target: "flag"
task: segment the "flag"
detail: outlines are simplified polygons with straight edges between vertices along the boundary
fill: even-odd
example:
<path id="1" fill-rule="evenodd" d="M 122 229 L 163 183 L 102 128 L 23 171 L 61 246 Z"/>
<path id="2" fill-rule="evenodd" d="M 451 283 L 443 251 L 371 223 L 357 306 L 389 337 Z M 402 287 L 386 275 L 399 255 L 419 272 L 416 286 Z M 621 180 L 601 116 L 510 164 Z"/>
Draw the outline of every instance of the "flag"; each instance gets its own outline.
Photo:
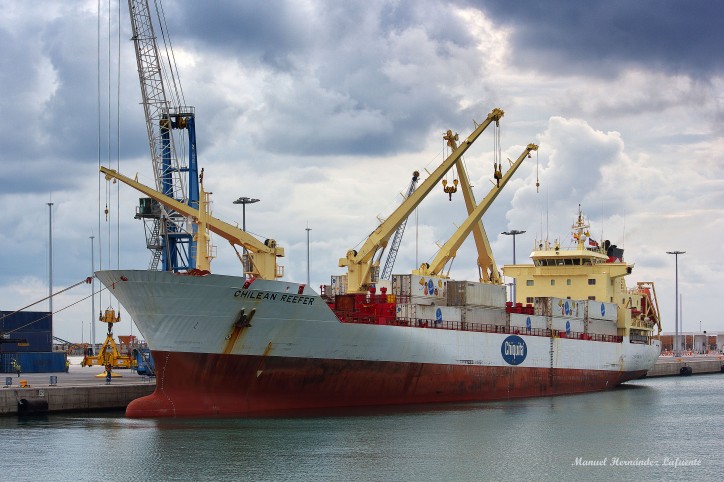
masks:
<path id="1" fill-rule="evenodd" d="M 599 246 L 598 242 L 590 238 L 589 239 L 589 245 L 593 247 L 599 247 Z"/>

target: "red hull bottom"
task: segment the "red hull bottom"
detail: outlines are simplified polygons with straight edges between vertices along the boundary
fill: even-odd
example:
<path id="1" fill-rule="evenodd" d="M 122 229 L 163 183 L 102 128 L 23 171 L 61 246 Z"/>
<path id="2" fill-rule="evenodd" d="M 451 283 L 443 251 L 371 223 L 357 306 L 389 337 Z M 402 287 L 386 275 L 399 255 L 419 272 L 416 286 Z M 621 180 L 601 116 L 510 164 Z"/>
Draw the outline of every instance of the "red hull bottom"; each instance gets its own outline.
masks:
<path id="1" fill-rule="evenodd" d="M 133 401 L 127 407 L 126 416 L 136 418 L 190 417 L 235 417 L 298 414 L 314 409 L 455 402 L 485 401 L 599 391 L 612 388 L 625 381 L 643 377 L 646 370 L 631 372 L 511 367 L 493 367 L 469 365 L 447 365 L 349 360 L 309 359 L 167 352 L 153 352 L 157 375 L 157 387 L 153 394 Z"/>

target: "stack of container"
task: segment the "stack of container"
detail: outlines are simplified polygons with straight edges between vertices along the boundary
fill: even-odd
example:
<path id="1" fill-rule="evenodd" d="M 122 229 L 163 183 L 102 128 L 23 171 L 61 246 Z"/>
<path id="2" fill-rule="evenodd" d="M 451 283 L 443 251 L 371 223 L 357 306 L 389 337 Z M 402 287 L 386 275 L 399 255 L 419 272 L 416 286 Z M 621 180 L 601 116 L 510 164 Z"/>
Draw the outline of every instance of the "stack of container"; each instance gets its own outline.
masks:
<path id="1" fill-rule="evenodd" d="M 589 333 L 596 334 L 613 335 L 617 335 L 618 307 L 615 303 L 609 303 L 593 300 L 588 300 L 585 307 L 588 320 L 588 327 Z"/>
<path id="2" fill-rule="evenodd" d="M 506 296 L 505 286 L 467 281 L 447 281 L 447 306 L 461 306 L 461 320 L 466 323 L 501 326 L 506 326 L 506 314 L 505 310 Z"/>
<path id="3" fill-rule="evenodd" d="M 447 285 L 450 281 L 443 278 L 431 277 L 408 274 L 397 274 L 392 276 L 392 293 L 398 297 L 409 298 L 409 303 L 421 305 L 426 305 L 445 306 L 447 303 Z"/>
<path id="4" fill-rule="evenodd" d="M 6 343 L 0 342 L 0 370 L 5 373 L 10 373 L 14 371 L 13 360 L 20 365 L 22 372 L 32 373 L 65 372 L 65 353 L 52 353 L 52 315 L 47 312 L 0 312 L 0 332 L 4 339 L 24 339 L 27 343 Z"/>

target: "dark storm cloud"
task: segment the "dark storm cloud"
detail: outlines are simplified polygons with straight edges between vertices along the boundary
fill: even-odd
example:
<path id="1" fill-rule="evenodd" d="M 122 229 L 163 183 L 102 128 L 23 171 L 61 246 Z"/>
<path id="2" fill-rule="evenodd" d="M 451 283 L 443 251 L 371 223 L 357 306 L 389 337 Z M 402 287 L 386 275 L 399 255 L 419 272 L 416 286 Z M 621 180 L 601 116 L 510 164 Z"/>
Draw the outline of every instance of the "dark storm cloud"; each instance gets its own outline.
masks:
<path id="1" fill-rule="evenodd" d="M 213 8 L 202 2 L 175 1 L 167 4 L 165 11 L 175 42 L 181 44 L 195 43 L 219 49 L 231 58 L 240 57 L 248 60 L 252 59 L 285 71 L 289 66 L 288 56 L 305 49 L 312 33 L 306 27 L 310 21 L 289 2 L 257 2 L 224 0 L 214 3 Z"/>
<path id="2" fill-rule="evenodd" d="M 121 156 L 128 157 L 146 152 L 142 110 L 137 102 L 124 101 L 117 107 L 117 30 L 112 31 L 111 101 L 108 100 L 108 32 L 102 37 L 100 66 L 95 14 L 77 9 L 72 14 L 43 22 L 34 22 L 31 16 L 23 17 L 9 29 L 0 29 L 0 41 L 3 46 L 3 54 L 0 58 L 0 87 L 4 93 L 0 102 L 3 114 L 0 120 L 0 139 L 3 148 L 0 157 L 5 167 L 0 175 L 0 182 L 7 193 L 64 191 L 76 187 L 87 165 L 98 162 L 100 135 L 102 161 L 108 160 L 108 118 L 111 111 L 111 158 L 116 160 L 118 140 L 120 136 Z M 140 98 L 131 45 L 126 34 L 122 39 L 122 98 L 135 100 Z M 137 122 L 121 122 L 120 135 L 115 124 L 119 106 L 121 119 L 137 119 Z M 100 67 L 100 102 L 99 100 L 98 71 Z M 99 102 L 101 116 L 99 129 Z"/>
<path id="3" fill-rule="evenodd" d="M 212 48 L 247 69 L 262 67 L 278 88 L 266 90 L 255 106 L 237 114 L 254 127 L 251 136 L 259 149 L 275 153 L 301 155 L 348 155 L 391 154 L 422 145 L 432 128 L 459 116 L 460 86 L 476 78 L 481 64 L 476 52 L 469 63 L 461 59 L 475 49 L 477 40 L 472 37 L 461 19 L 450 9 L 426 2 L 391 4 L 379 2 L 361 3 L 324 2 L 301 7 L 294 2 L 223 2 L 212 10 L 195 2 L 183 3 L 185 8 L 165 9 L 177 31 L 185 32 L 178 41 L 192 49 Z"/>
<path id="4" fill-rule="evenodd" d="M 494 22 L 512 29 L 511 42 L 514 48 L 513 62 L 521 67 L 531 67 L 551 73 L 588 73 L 592 75 L 613 75 L 625 68 L 643 68 L 704 78 L 724 72 L 724 66 L 718 56 L 711 54 L 712 50 L 724 49 L 724 3 L 719 1 L 646 0 L 625 0 L 591 1 L 569 0 L 546 2 L 538 0 L 508 1 L 498 0 L 468 1 L 467 3 L 483 9 Z"/>

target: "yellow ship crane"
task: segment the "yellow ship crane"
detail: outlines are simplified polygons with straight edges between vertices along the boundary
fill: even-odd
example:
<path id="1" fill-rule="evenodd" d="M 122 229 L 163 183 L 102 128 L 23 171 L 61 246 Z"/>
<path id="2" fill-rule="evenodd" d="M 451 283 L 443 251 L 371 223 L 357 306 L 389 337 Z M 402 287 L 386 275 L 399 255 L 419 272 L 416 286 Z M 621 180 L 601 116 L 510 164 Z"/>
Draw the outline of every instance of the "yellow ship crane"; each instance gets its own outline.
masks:
<path id="1" fill-rule="evenodd" d="M 493 256 L 491 247 L 481 219 L 473 225 L 472 231 L 478 253 L 478 257 L 477 261 L 480 281 L 486 283 L 501 284 L 502 282 Z M 470 182 L 465 167 L 459 159 L 456 166 L 466 207 L 469 215 L 475 210 L 476 203 Z M 444 138 L 453 151 L 457 148 L 457 142 L 458 138 L 457 134 L 453 135 L 452 131 L 448 130 Z M 498 183 L 501 181 L 499 168 L 495 170 L 495 176 Z"/>
<path id="2" fill-rule="evenodd" d="M 384 248 L 392 235 L 404 221 L 468 149 L 472 144 L 492 122 L 498 123 L 504 114 L 503 110 L 495 108 L 488 115 L 485 121 L 478 125 L 475 129 L 440 165 L 411 195 L 406 198 L 396 210 L 371 233 L 359 250 L 349 250 L 344 258 L 339 258 L 339 267 L 347 267 L 347 289 L 349 293 L 360 292 L 365 292 L 372 282 L 371 275 L 377 251 Z"/>
<path id="3" fill-rule="evenodd" d="M 457 251 L 470 233 L 479 224 L 482 217 L 526 157 L 529 157 L 530 152 L 537 150 L 538 146 L 531 143 L 525 149 L 515 162 L 511 166 L 505 174 L 500 176 L 499 185 L 494 185 L 490 191 L 480 204 L 475 208 L 447 242 L 442 246 L 434 260 L 430 264 L 424 263 L 418 270 L 414 270 L 413 274 L 428 276 L 447 276 L 440 273 L 444 267 L 450 260 L 456 256 Z"/>
<path id="4" fill-rule="evenodd" d="M 276 258 L 284 256 L 284 248 L 277 246 L 276 240 L 268 239 L 263 242 L 243 230 L 229 224 L 210 215 L 207 208 L 208 204 L 202 182 L 200 183 L 199 210 L 177 201 L 153 189 L 110 169 L 101 166 L 100 171 L 104 173 L 107 179 L 114 178 L 132 187 L 150 197 L 166 207 L 192 219 L 198 226 L 196 237 L 198 252 L 196 259 L 196 269 L 209 271 L 211 258 L 208 240 L 208 231 L 212 232 L 227 240 L 235 250 L 237 245 L 247 249 L 251 261 L 249 270 L 246 274 L 263 279 L 268 279 L 272 280 L 283 276 L 283 267 L 277 265 Z"/>

